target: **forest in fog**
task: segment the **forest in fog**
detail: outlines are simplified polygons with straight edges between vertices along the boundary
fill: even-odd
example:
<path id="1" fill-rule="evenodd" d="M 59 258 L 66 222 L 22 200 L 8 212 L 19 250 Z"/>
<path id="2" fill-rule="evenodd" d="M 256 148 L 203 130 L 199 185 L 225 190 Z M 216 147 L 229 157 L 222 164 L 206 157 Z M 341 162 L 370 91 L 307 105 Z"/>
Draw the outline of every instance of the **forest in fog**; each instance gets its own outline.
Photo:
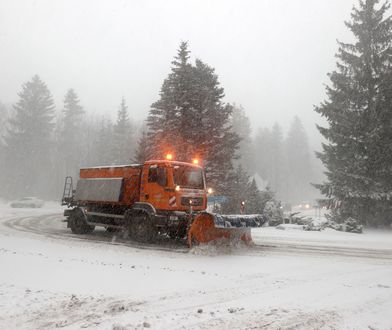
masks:
<path id="1" fill-rule="evenodd" d="M 80 167 L 104 165 L 119 165 L 133 163 L 140 163 L 150 158 L 163 157 L 158 154 L 150 155 L 143 149 L 154 143 L 150 135 L 151 131 L 147 121 L 136 121 L 132 115 L 132 100 L 119 99 L 117 108 L 109 109 L 105 115 L 93 113 L 83 101 L 83 96 L 71 88 L 65 89 L 62 106 L 56 106 L 50 88 L 39 75 L 35 75 L 22 84 L 19 91 L 15 91 L 16 99 L 14 104 L 0 103 L 0 139 L 1 177 L 0 193 L 3 198 L 13 198 L 29 195 L 37 196 L 48 199 L 59 199 L 61 195 L 65 176 L 77 178 Z M 227 128 L 237 135 L 234 153 L 224 163 L 230 163 L 230 167 L 219 164 L 227 173 L 239 168 L 248 176 L 248 181 L 256 180 L 258 190 L 269 190 L 274 193 L 276 198 L 285 202 L 298 203 L 304 200 L 314 200 L 317 191 L 310 184 L 320 177 L 320 168 L 309 145 L 307 134 L 299 117 L 292 117 L 290 128 L 286 131 L 276 122 L 271 128 L 260 123 L 251 123 L 246 111 L 241 105 L 233 103 L 225 105 L 230 108 L 227 118 Z M 205 118 L 215 125 L 214 118 Z M 178 154 L 177 159 L 186 159 Z"/>
<path id="2" fill-rule="evenodd" d="M 266 54 L 254 45 L 241 53 L 240 68 L 247 68 L 245 80 L 236 81 L 243 73 L 240 69 L 230 78 L 237 83 L 233 89 L 228 78 L 221 83 L 223 64 L 226 64 L 226 78 L 230 76 L 227 70 L 236 69 L 225 52 L 208 56 L 203 50 L 209 46 L 191 48 L 193 44 L 178 38 L 169 58 L 160 54 L 167 51 L 166 45 L 158 52 L 140 52 L 149 63 L 164 59 L 165 73 L 153 74 L 149 79 L 162 79 L 160 85 L 154 85 L 155 96 L 142 96 L 147 107 L 140 109 L 130 94 L 111 101 L 105 112 L 98 112 L 91 103 L 109 98 L 93 82 L 89 86 L 95 99 L 89 99 L 83 84 L 78 84 L 77 78 L 63 80 L 61 73 L 50 82 L 57 85 L 55 96 L 45 78 L 49 73 L 23 76 L 11 102 L 0 100 L 0 197 L 8 199 L 31 195 L 54 200 L 60 199 L 65 175 L 77 178 L 79 167 L 141 163 L 149 159 L 162 159 L 169 150 L 176 160 L 189 162 L 194 156 L 199 158 L 206 174 L 207 184 L 217 195 L 229 198 L 222 212 L 238 212 L 240 201 L 246 201 L 246 212 L 263 213 L 269 201 L 277 211 L 287 204 L 316 203 L 331 209 L 331 218 L 338 222 L 353 220 L 372 225 L 390 225 L 392 210 L 392 136 L 391 132 L 392 26 L 389 1 L 366 0 L 356 3 L 346 21 L 342 21 L 347 33 L 336 44 L 333 67 L 322 66 L 322 73 L 318 63 L 311 68 L 311 62 L 324 54 L 320 40 L 323 32 L 319 29 L 315 44 L 305 43 L 301 49 L 302 56 L 276 59 L 282 52 L 281 34 Z M 324 95 L 316 95 L 308 77 L 327 75 Z M 110 84 L 106 90 L 127 91 L 135 79 L 125 84 Z M 264 61 L 246 56 L 256 50 L 266 57 Z M 119 66 L 106 68 L 116 70 L 118 75 L 131 76 Z M 319 131 L 318 136 L 308 135 L 309 123 Z M 239 100 L 231 94 L 234 89 L 245 93 Z M 148 62 L 137 68 L 141 72 L 148 71 Z M 101 72 L 105 62 L 101 63 L 94 72 Z M 136 120 L 135 113 L 141 112 L 144 118 Z M 255 101 L 265 105 L 251 108 Z M 251 78 L 255 72 L 258 80 L 255 84 Z M 306 100 L 307 106 L 301 106 L 299 101 Z M 69 61 L 69 69 L 78 62 Z M 57 86 L 64 81 L 60 94 Z M 260 102 L 274 94 L 267 103 Z M 140 96 L 146 83 L 140 85 Z M 292 32 L 287 24 L 285 32 Z M 282 65 L 290 70 L 280 70 Z M 54 103 L 61 98 L 62 104 Z"/>

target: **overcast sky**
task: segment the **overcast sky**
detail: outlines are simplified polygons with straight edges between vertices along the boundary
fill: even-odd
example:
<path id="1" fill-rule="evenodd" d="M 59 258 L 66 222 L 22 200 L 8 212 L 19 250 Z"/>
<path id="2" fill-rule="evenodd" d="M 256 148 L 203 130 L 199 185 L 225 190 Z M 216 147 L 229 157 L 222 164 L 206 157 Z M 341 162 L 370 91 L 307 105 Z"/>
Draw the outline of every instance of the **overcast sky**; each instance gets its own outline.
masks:
<path id="1" fill-rule="evenodd" d="M 271 126 L 276 120 L 286 129 L 294 115 L 299 115 L 312 138 L 315 133 L 314 126 L 319 117 L 312 108 L 326 97 L 323 84 L 328 82 L 327 73 L 335 68 L 336 39 L 349 42 L 352 37 L 343 22 L 349 18 L 352 7 L 358 1 L 350 0 L 270 0 L 238 1 L 228 0 L 216 1 L 188 0 L 136 1 L 114 0 L 101 1 L 59 0 L 0 0 L 0 101 L 7 104 L 15 103 L 20 86 L 35 74 L 39 74 L 49 87 L 60 110 L 65 92 L 70 86 L 76 90 L 86 110 L 99 114 L 108 114 L 114 118 L 122 96 L 126 98 L 132 118 L 140 120 L 144 119 L 152 102 L 156 101 L 163 80 L 170 70 L 170 64 L 181 40 L 188 41 L 193 59 L 197 57 L 215 68 L 226 94 L 225 101 L 241 104 L 251 119 L 254 130 L 263 126 Z"/>

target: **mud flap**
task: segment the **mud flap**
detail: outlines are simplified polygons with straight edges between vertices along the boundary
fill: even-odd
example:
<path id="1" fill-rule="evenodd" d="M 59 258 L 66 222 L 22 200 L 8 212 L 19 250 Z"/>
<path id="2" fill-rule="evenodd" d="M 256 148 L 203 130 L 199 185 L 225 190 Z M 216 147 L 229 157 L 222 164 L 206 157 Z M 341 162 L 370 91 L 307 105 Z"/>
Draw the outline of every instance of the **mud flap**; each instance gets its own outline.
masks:
<path id="1" fill-rule="evenodd" d="M 230 241 L 242 241 L 246 243 L 252 242 L 251 231 L 251 227 L 260 227 L 266 222 L 266 218 L 263 216 L 258 214 L 254 215 L 222 215 L 204 212 L 196 215 L 188 232 L 188 244 L 190 248 L 193 243 L 207 243 L 224 238 Z"/>

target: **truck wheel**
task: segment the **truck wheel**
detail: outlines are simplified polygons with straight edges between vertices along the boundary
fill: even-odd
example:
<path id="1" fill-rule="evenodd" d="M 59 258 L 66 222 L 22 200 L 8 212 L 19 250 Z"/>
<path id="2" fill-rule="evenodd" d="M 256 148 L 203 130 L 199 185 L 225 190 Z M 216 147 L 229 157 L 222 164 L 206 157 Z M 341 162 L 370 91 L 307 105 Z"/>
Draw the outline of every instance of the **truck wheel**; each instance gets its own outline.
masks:
<path id="1" fill-rule="evenodd" d="M 71 229 L 72 233 L 77 234 L 84 234 L 91 233 L 95 228 L 95 226 L 88 225 L 82 212 L 82 210 L 78 209 L 76 209 L 70 214 L 69 219 L 69 226 Z"/>
<path id="2" fill-rule="evenodd" d="M 130 222 L 130 237 L 139 242 L 145 243 L 154 241 L 157 235 L 157 231 L 154 225 L 151 217 L 148 213 L 144 212 L 140 212 L 133 217 Z"/>

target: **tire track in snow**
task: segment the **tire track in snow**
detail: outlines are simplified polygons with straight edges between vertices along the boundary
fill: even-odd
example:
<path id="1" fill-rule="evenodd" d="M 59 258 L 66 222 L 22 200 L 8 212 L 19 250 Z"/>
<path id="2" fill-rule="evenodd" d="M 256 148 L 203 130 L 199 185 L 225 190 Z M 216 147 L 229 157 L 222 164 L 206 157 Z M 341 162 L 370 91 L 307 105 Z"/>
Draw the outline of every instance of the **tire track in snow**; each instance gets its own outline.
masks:
<path id="1" fill-rule="evenodd" d="M 58 239 L 65 241 L 71 240 L 82 241 L 86 241 L 98 244 L 105 243 L 105 244 L 126 246 L 138 249 L 164 251 L 179 253 L 188 253 L 189 249 L 181 242 L 175 242 L 163 239 L 155 244 L 142 244 L 108 233 L 103 230 L 95 231 L 90 234 L 80 235 L 72 234 L 70 229 L 66 228 L 64 223 L 60 221 L 61 216 L 58 213 L 45 215 L 17 217 L 8 219 L 0 223 L 2 225 L 7 228 L 21 232 L 30 233 L 43 236 L 47 238 Z"/>
<path id="2" fill-rule="evenodd" d="M 58 213 L 34 216 L 12 217 L 0 223 L 7 228 L 22 232 L 32 233 L 54 239 L 69 240 L 87 241 L 95 243 L 101 243 L 126 246 L 138 249 L 180 253 L 187 253 L 190 251 L 182 241 L 173 241 L 170 239 L 162 238 L 154 244 L 142 244 L 123 238 L 119 235 L 114 235 L 102 230 L 97 230 L 90 234 L 82 235 L 72 234 L 65 224 L 60 221 L 61 217 Z M 282 254 L 295 254 L 300 255 L 304 254 L 318 256 L 349 257 L 379 259 L 384 260 L 392 260 L 392 250 L 386 250 L 358 248 L 351 248 L 316 245 L 299 245 L 287 243 L 268 243 L 266 244 L 255 244 L 250 247 L 236 251 L 235 248 L 220 251 L 212 246 L 212 250 L 217 254 L 228 253 L 238 255 L 260 256 L 267 253 Z"/>
<path id="3" fill-rule="evenodd" d="M 275 244 L 255 245 L 253 249 L 266 252 L 280 253 L 303 254 L 322 256 L 345 257 L 368 258 L 375 259 L 379 259 L 392 260 L 392 250 L 386 250 L 358 248 L 349 248 L 328 246 L 310 245 L 301 245 L 282 243 Z"/>

